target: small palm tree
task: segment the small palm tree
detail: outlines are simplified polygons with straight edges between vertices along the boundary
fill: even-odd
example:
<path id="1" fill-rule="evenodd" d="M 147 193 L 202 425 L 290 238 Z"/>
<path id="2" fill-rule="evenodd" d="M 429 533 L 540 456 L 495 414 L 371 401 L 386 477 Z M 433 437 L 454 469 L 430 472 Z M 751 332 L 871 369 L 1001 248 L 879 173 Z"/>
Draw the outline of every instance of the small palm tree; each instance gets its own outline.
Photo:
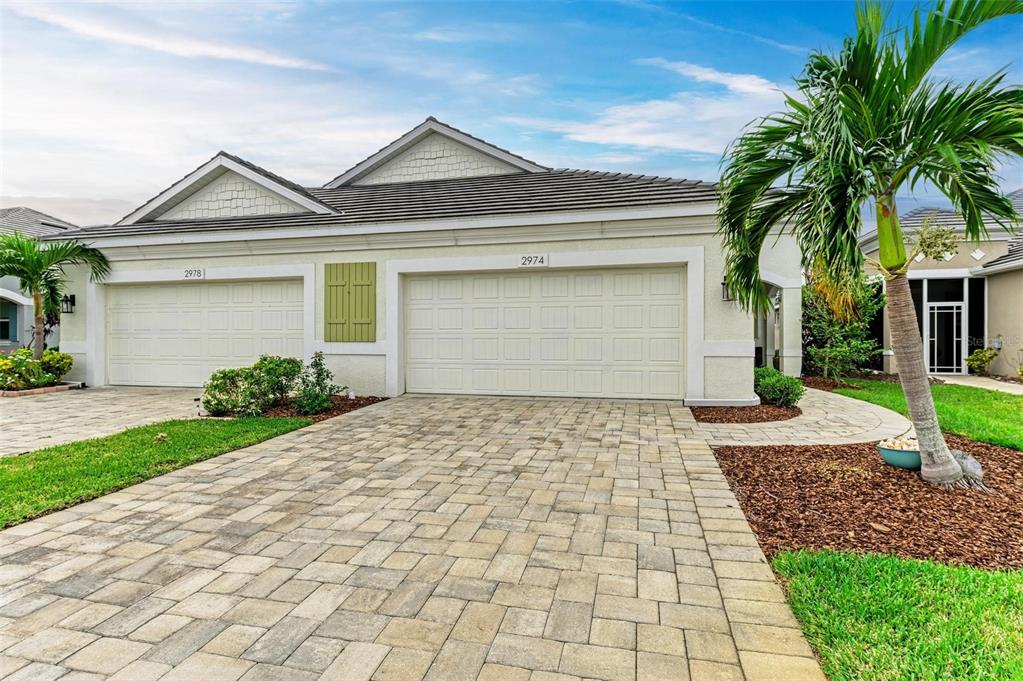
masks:
<path id="1" fill-rule="evenodd" d="M 32 297 L 34 309 L 34 355 L 37 360 L 41 357 L 44 349 L 44 321 L 47 314 L 58 315 L 66 282 L 64 267 L 80 265 L 89 266 L 92 281 L 101 281 L 110 273 L 110 265 L 106 257 L 101 252 L 78 241 L 65 241 L 42 244 L 33 238 L 16 232 L 0 236 L 0 276 L 13 276 L 18 278 L 21 288 Z"/>
<path id="2" fill-rule="evenodd" d="M 903 388 L 921 449 L 923 479 L 948 486 L 964 484 L 962 468 L 951 455 L 939 428 L 923 360 L 922 343 L 906 273 L 915 253 L 907 251 L 896 207 L 896 193 L 923 180 L 946 195 L 964 219 L 966 237 L 976 241 L 986 236 L 985 217 L 1008 227 L 1017 220 L 1011 203 L 998 188 L 996 164 L 1006 158 L 1023 156 L 1023 88 L 1003 84 L 1004 72 L 964 85 L 936 82 L 929 76 L 937 60 L 966 33 L 992 19 L 1023 12 L 1023 0 L 939 0 L 928 14 L 917 10 L 911 28 L 887 27 L 884 12 L 876 0 L 857 5 L 857 34 L 845 40 L 838 54 L 813 53 L 797 82 L 798 96 L 787 97 L 785 110 L 764 118 L 742 135 L 727 152 L 722 173 L 720 219 L 726 254 L 726 282 L 746 310 L 763 308 L 767 294 L 760 277 L 758 259 L 764 243 L 777 227 L 794 234 L 802 249 L 804 265 L 835 294 L 861 270 L 865 259 L 859 245 L 864 203 L 872 200 L 876 207 L 880 271 L 886 279 L 892 344 Z"/>

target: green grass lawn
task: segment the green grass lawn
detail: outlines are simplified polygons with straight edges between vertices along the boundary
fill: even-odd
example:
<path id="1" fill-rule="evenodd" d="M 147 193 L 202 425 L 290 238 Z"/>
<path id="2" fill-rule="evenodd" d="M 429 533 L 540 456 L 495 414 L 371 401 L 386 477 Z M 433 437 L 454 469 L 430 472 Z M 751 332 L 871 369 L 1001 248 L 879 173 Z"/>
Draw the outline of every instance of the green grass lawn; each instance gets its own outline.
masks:
<path id="1" fill-rule="evenodd" d="M 819 654 L 825 672 L 831 681 L 958 680 L 994 680 L 1023 679 L 1023 572 L 994 572 L 884 556 L 861 556 L 842 552 L 801 552 L 780 553 L 773 561 L 773 568 L 788 581 L 789 601 L 807 636 Z"/>
<path id="2" fill-rule="evenodd" d="M 979 441 L 1023 450 L 1023 396 L 967 386 L 945 384 L 931 386 L 940 425 L 944 431 L 964 436 Z M 908 416 L 905 400 L 900 383 L 855 379 L 848 379 L 848 383 L 857 387 L 836 389 L 835 392 L 883 406 Z"/>
<path id="3" fill-rule="evenodd" d="M 130 429 L 114 435 L 52 447 L 13 457 L 0 458 L 0 528 L 5 527 L 109 493 L 205 459 L 266 440 L 309 424 L 311 420 L 300 418 L 266 418 L 258 417 L 225 420 L 201 419 L 169 421 Z M 158 439 L 160 432 L 167 436 Z"/>

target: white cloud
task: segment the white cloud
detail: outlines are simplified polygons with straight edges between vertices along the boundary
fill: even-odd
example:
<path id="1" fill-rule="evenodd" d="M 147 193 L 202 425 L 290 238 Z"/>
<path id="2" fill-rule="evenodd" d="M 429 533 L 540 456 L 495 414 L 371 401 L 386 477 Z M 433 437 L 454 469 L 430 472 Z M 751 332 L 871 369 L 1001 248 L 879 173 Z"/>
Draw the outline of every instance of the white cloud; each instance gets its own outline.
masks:
<path id="1" fill-rule="evenodd" d="M 662 57 L 636 60 L 639 64 L 655 66 L 669 70 L 697 81 L 722 85 L 732 92 L 759 95 L 771 95 L 775 92 L 782 89 L 781 85 L 772 82 L 755 74 L 745 74 L 724 72 L 711 68 L 687 62 L 677 61 L 668 61 Z"/>
<path id="2" fill-rule="evenodd" d="M 778 109 L 784 101 L 780 86 L 754 74 L 728 73 L 698 65 L 655 58 L 642 60 L 642 64 L 665 68 L 698 82 L 723 86 L 724 92 L 680 91 L 669 97 L 607 107 L 589 121 L 570 121 L 539 118 L 510 118 L 506 120 L 540 129 L 559 133 L 573 141 L 640 149 L 720 155 L 731 141 L 754 119 Z"/>
<path id="3" fill-rule="evenodd" d="M 230 44 L 226 42 L 201 40 L 190 35 L 180 34 L 152 24 L 143 24 L 136 21 L 85 11 L 66 11 L 66 7 L 35 3 L 29 4 L 13 3 L 5 6 L 23 16 L 50 24 L 79 35 L 103 41 L 133 46 L 186 58 L 211 58 L 286 68 L 312 70 L 330 70 L 328 66 L 312 61 L 248 46 Z"/>

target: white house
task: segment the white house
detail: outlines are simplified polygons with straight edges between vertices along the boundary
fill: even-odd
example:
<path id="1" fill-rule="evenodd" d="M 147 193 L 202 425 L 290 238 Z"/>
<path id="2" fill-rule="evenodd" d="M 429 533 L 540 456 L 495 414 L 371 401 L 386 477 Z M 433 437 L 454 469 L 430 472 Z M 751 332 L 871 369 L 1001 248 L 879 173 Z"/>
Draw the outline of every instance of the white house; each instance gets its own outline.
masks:
<path id="1" fill-rule="evenodd" d="M 31 344 L 34 324 L 34 308 L 32 299 L 20 288 L 19 281 L 14 277 L 0 277 L 0 355 Z M 60 235 L 71 229 L 75 229 L 76 225 L 28 207 L 20 206 L 0 209 L 0 234 L 19 233 L 37 238 L 49 235 Z M 47 337 L 47 343 L 52 346 L 59 342 L 59 326 Z"/>
<path id="2" fill-rule="evenodd" d="M 430 118 L 320 188 L 305 188 L 225 152 L 219 153 L 117 223 L 65 233 L 102 249 L 112 263 L 112 276 L 96 286 L 81 272 L 70 286 L 78 305 L 62 318 L 62 349 L 76 355 L 76 377 L 91 384 L 198 386 L 217 368 L 249 364 L 262 353 L 306 356 L 322 350 L 339 380 L 361 393 L 396 395 L 406 392 L 673 399 L 692 404 L 755 404 L 752 384 L 753 357 L 762 355 L 792 375 L 800 370 L 800 258 L 792 238 L 771 239 L 762 259 L 766 279 L 776 290 L 776 312 L 759 321 L 724 298 L 714 184 L 647 176 L 547 168 Z"/>

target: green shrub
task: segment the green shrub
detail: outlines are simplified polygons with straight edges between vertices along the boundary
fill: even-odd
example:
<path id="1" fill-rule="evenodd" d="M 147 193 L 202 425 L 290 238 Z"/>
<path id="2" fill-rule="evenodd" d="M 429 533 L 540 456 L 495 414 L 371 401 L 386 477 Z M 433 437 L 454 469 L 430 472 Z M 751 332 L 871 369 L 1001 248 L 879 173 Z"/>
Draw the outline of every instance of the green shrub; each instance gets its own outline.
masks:
<path id="1" fill-rule="evenodd" d="M 331 396 L 348 389 L 343 386 L 333 384 L 333 375 L 325 365 L 323 353 L 317 352 L 307 367 L 303 370 L 299 382 L 299 388 L 293 404 L 299 413 L 308 415 L 322 413 L 331 407 Z"/>
<path id="2" fill-rule="evenodd" d="M 823 377 L 836 380 L 849 375 L 858 369 L 865 368 L 873 358 L 879 354 L 881 350 L 873 339 L 855 339 L 839 334 L 820 347 L 809 347 L 805 348 L 812 367 Z"/>
<path id="3" fill-rule="evenodd" d="M 45 370 L 41 361 L 34 359 L 32 349 L 22 348 L 5 357 L 0 357 L 0 389 L 7 390 L 22 390 L 51 385 L 57 381 L 57 377 Z"/>
<path id="4" fill-rule="evenodd" d="M 785 374 L 771 367 L 762 367 L 754 370 L 754 390 L 763 403 L 778 406 L 793 406 L 798 402 L 805 392 L 805 388 L 799 379 Z"/>
<path id="5" fill-rule="evenodd" d="M 58 380 L 69 372 L 73 365 L 73 358 L 70 354 L 60 352 L 54 349 L 49 349 L 44 351 L 40 361 L 42 365 L 43 370 L 55 376 Z"/>
<path id="6" fill-rule="evenodd" d="M 986 347 L 975 350 L 965 360 L 970 370 L 978 374 L 986 374 L 989 366 L 999 354 L 998 350 L 992 347 Z"/>
<path id="7" fill-rule="evenodd" d="M 804 373 L 834 379 L 845 377 L 857 370 L 867 368 L 873 360 L 881 354 L 882 350 L 871 336 L 871 323 L 885 304 L 885 297 L 879 287 L 864 280 L 850 282 L 853 307 L 852 314 L 847 318 L 839 320 L 825 298 L 811 283 L 803 287 L 802 300 L 802 336 L 805 355 Z"/>
<path id="8" fill-rule="evenodd" d="M 259 389 L 266 395 L 270 404 L 275 405 L 285 403 L 295 389 L 303 368 L 302 361 L 296 358 L 267 355 L 262 355 L 252 368 L 254 379 L 259 385 Z"/>
<path id="9" fill-rule="evenodd" d="M 269 405 L 269 398 L 261 389 L 260 383 L 256 378 L 256 372 L 250 367 L 232 369 L 222 369 L 214 372 L 204 386 L 202 404 L 208 413 L 214 416 L 236 415 L 251 416 L 260 415 Z"/>

